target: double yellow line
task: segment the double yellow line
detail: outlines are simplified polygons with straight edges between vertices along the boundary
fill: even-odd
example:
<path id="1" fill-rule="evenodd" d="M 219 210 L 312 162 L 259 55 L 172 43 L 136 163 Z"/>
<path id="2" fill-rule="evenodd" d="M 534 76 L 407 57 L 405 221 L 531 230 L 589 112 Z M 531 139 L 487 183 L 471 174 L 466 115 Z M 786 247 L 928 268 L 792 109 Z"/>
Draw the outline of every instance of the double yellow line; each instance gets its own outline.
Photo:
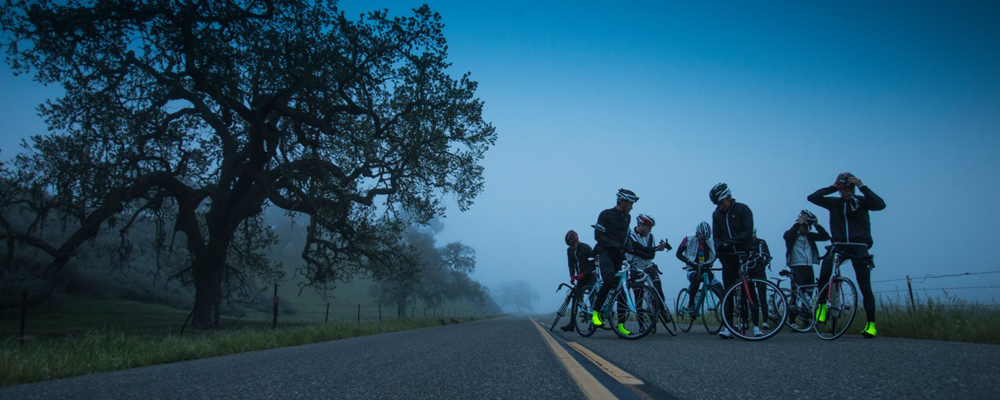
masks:
<path id="1" fill-rule="evenodd" d="M 615 395 L 603 385 L 566 351 L 534 318 L 530 318 L 533 323 L 556 355 L 558 360 L 563 364 L 586 397 L 590 399 L 618 399 Z M 643 385 L 642 381 L 607 361 L 575 342 L 567 341 L 568 345 L 621 384 L 629 386 Z"/>

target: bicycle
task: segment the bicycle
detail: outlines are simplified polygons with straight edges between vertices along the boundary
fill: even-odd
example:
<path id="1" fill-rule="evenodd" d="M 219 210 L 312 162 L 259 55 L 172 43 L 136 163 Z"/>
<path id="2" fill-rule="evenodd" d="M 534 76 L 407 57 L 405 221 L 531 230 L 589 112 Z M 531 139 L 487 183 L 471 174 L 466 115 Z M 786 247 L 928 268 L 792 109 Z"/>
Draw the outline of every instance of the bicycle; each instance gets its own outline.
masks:
<path id="1" fill-rule="evenodd" d="M 684 332 L 689 332 L 695 321 L 700 315 L 706 331 L 710 334 L 717 334 L 722 327 L 721 302 L 723 291 L 721 284 L 717 281 L 709 283 L 709 271 L 721 271 L 721 268 L 706 268 L 700 267 L 703 283 L 695 295 L 694 305 L 690 311 L 684 309 L 684 305 L 689 304 L 690 297 L 689 288 L 681 288 L 675 303 L 675 309 L 680 328 Z M 708 320 L 710 315 L 714 321 Z"/>
<path id="2" fill-rule="evenodd" d="M 628 262 L 623 262 L 621 271 L 615 274 L 618 279 L 617 287 L 612 291 L 600 307 L 605 318 L 603 328 L 612 330 L 622 339 L 635 340 L 644 337 L 653 331 L 656 323 L 661 321 L 671 335 L 676 335 L 677 328 L 669 314 L 669 309 L 656 291 L 647 272 L 632 268 Z M 582 289 L 583 295 L 577 310 L 577 329 L 580 336 L 588 337 L 597 330 L 591 319 L 597 294 L 603 282 L 598 272 L 596 285 Z M 611 321 L 622 326 L 611 326 Z"/>
<path id="3" fill-rule="evenodd" d="M 771 257 L 765 254 L 746 251 L 741 251 L 730 254 L 739 257 L 740 266 L 739 281 L 727 290 L 723 298 L 723 323 L 734 335 L 742 339 L 752 341 L 759 341 L 768 339 L 780 332 L 787 318 L 787 302 L 780 290 L 774 283 L 766 279 L 749 278 L 749 271 L 759 265 L 763 268 L 769 264 Z M 775 325 L 772 329 L 767 322 L 770 310 L 766 301 L 769 296 L 778 296 L 779 301 L 774 306 L 777 317 L 774 321 Z M 751 323 L 755 328 L 760 329 L 761 334 L 757 335 L 750 331 Z"/>
<path id="4" fill-rule="evenodd" d="M 572 301 L 573 305 L 573 310 L 577 308 L 574 294 L 575 286 L 564 283 L 560 283 L 558 287 L 556 292 L 558 292 L 564 287 L 569 288 L 569 292 L 566 297 L 566 298 L 558 310 L 555 319 L 550 327 L 550 331 L 553 331 L 561 317 L 565 315 L 565 312 L 568 306 Z"/>
<path id="5" fill-rule="evenodd" d="M 829 280 L 824 284 L 819 293 L 826 293 L 827 299 L 821 305 L 817 294 L 815 310 L 824 315 L 816 315 L 814 328 L 818 336 L 825 340 L 833 340 L 843 335 L 851 324 L 857 312 L 857 290 L 853 281 L 841 275 L 840 265 L 852 257 L 838 248 L 838 243 L 826 246 L 828 253 L 822 258 L 833 256 L 833 270 Z M 872 259 L 870 266 L 874 266 Z"/>
<path id="6" fill-rule="evenodd" d="M 781 282 L 788 279 L 790 283 L 794 281 L 794 273 L 790 270 L 783 270 L 778 272 L 780 277 L 773 277 L 776 281 L 776 285 L 789 302 L 788 307 L 788 317 L 785 323 L 789 328 L 797 332 L 808 332 L 813 330 L 813 323 L 815 295 L 817 284 L 796 285 L 794 289 L 781 287 Z M 770 307 L 777 307 L 782 300 L 776 296 L 769 296 L 768 303 Z M 777 317 L 776 313 L 770 312 L 769 317 L 773 322 Z"/>

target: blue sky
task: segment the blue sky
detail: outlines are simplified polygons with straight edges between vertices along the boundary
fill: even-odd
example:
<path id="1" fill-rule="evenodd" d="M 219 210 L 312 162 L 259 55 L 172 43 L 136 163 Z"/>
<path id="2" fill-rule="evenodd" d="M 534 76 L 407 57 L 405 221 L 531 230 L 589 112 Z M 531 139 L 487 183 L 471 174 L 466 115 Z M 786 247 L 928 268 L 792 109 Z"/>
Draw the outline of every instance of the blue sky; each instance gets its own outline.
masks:
<path id="1" fill-rule="evenodd" d="M 461 240 L 477 249 L 479 263 L 475 277 L 492 288 L 504 280 L 527 279 L 542 296 L 538 310 L 558 307 L 557 283 L 566 280 L 564 233 L 575 228 L 585 242 L 593 243 L 591 225 L 601 210 L 613 206 L 618 187 L 633 189 L 641 198 L 632 214 L 647 213 L 658 219 L 653 234 L 676 244 L 713 212 L 706 193 L 717 182 L 729 182 L 736 199 L 752 207 L 759 233 L 777 255 L 774 272 L 784 264 L 782 235 L 802 208 L 821 211 L 804 200 L 810 192 L 830 184 L 839 172 L 852 171 L 887 201 L 888 209 L 871 214 L 877 264 L 872 280 L 1000 270 L 992 254 L 994 230 L 1000 219 L 989 205 L 998 192 L 1000 142 L 1000 3 L 984 1 L 784 2 L 689 2 L 499 1 L 430 1 L 431 9 L 442 13 L 454 75 L 471 72 L 485 106 L 485 117 L 497 127 L 499 141 L 486 157 L 486 189 L 469 212 L 450 210 L 438 243 Z M 45 129 L 32 108 L 55 91 L 32 85 L 26 77 L 13 78 L 4 64 L 0 138 L 3 160 L 13 154 L 12 139 Z M 349 17 L 378 7 L 399 15 L 421 5 L 420 1 L 341 1 Z M 932 280 L 916 287 L 1000 286 L 1000 273 Z M 658 255 L 669 298 L 686 283 L 672 252 Z M 998 289 L 955 289 L 952 295 L 993 303 Z M 876 283 L 875 291 L 900 289 L 899 282 Z"/>

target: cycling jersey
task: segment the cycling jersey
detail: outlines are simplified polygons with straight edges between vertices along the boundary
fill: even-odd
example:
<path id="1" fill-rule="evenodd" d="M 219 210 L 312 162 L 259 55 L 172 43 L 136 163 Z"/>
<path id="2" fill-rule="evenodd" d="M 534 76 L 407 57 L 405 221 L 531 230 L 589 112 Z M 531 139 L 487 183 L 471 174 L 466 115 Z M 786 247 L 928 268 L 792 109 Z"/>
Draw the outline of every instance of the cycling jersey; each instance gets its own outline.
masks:
<path id="1" fill-rule="evenodd" d="M 868 211 L 876 211 L 884 209 L 886 205 L 882 199 L 866 186 L 857 187 L 865 196 L 855 196 L 846 200 L 840 197 L 825 196 L 839 191 L 834 185 L 818 190 L 807 197 L 809 201 L 830 211 L 830 231 L 833 243 L 863 243 L 871 247 L 873 243 L 870 230 L 870 221 Z"/>
<path id="2" fill-rule="evenodd" d="M 620 211 L 616 208 L 611 208 L 600 212 L 597 222 L 594 226 L 596 244 L 594 250 L 598 253 L 607 248 L 614 249 L 622 249 L 626 242 L 628 236 L 630 220 L 631 220 L 630 214 Z"/>
<path id="3" fill-rule="evenodd" d="M 588 259 L 592 256 L 593 252 L 591 247 L 585 243 L 579 242 L 575 248 L 571 247 L 567 247 L 568 260 L 568 264 L 570 276 L 574 276 L 583 273 L 589 273 L 594 271 L 595 267 L 594 262 Z"/>
<path id="4" fill-rule="evenodd" d="M 714 242 L 710 237 L 708 240 L 702 241 L 694 235 L 683 238 L 678 248 L 676 255 L 678 259 L 685 263 L 684 270 L 694 271 L 696 265 L 701 264 L 706 266 L 710 266 L 716 261 L 716 252 Z"/>
<path id="5" fill-rule="evenodd" d="M 754 229 L 753 216 L 752 212 L 747 205 L 733 201 L 729 209 L 725 213 L 717 209 L 713 213 L 713 238 L 717 249 L 718 253 L 729 252 L 735 250 L 730 248 L 725 249 L 731 243 L 740 250 L 747 245 L 752 243 Z"/>
<path id="6" fill-rule="evenodd" d="M 644 270 L 652 265 L 652 260 L 655 256 L 656 248 L 654 236 L 650 233 L 644 236 L 632 229 L 629 234 L 626 249 L 626 259 L 633 268 Z"/>

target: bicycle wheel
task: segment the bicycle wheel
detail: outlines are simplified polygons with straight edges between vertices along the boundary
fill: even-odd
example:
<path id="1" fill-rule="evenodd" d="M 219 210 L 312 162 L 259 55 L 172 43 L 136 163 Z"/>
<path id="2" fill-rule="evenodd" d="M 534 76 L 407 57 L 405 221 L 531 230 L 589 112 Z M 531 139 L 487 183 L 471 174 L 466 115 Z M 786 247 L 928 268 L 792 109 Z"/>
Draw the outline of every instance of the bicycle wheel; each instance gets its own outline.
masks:
<path id="1" fill-rule="evenodd" d="M 847 330 L 854 318 L 857 310 L 857 291 L 853 282 L 847 278 L 841 276 L 835 278 L 823 286 L 820 293 L 827 293 L 827 298 L 824 304 L 826 308 L 825 318 L 821 321 L 817 318 L 814 325 L 814 329 L 821 339 L 828 340 L 833 340 L 839 337 Z"/>
<path id="2" fill-rule="evenodd" d="M 594 334 L 597 328 L 597 327 L 593 325 L 592 317 L 593 311 L 593 303 L 597 294 L 593 289 L 593 286 L 586 286 L 581 292 L 581 300 L 577 302 L 576 319 L 575 323 L 577 333 L 584 337 L 588 337 Z"/>
<path id="3" fill-rule="evenodd" d="M 553 331 L 556 326 L 557 326 L 558 322 L 565 313 L 571 301 L 573 292 L 571 288 L 570 293 L 569 293 L 559 309 L 556 314 L 555 318 L 550 327 L 550 331 Z"/>
<path id="4" fill-rule="evenodd" d="M 788 310 L 787 298 L 784 294 L 784 292 L 771 292 L 767 294 L 767 302 L 768 306 L 767 321 L 770 325 L 778 324 L 780 319 L 780 314 L 777 310 L 783 309 Z M 784 322 L 787 322 L 787 317 Z"/>
<path id="5" fill-rule="evenodd" d="M 701 312 L 701 316 L 704 327 L 709 334 L 716 334 L 720 331 L 723 324 L 722 319 L 722 292 L 717 286 L 711 286 L 705 293 L 705 298 L 702 303 Z"/>
<path id="6" fill-rule="evenodd" d="M 745 282 L 740 282 L 728 290 L 723 298 L 724 305 L 732 304 L 732 312 L 727 311 L 723 313 L 723 321 L 727 328 L 736 336 L 742 339 L 752 341 L 766 340 L 780 332 L 787 318 L 787 302 L 780 290 L 773 282 L 759 279 L 752 279 Z M 770 314 L 772 310 L 766 301 L 773 293 L 775 297 L 775 322 L 771 322 Z"/>
<path id="7" fill-rule="evenodd" d="M 680 290 L 680 291 L 675 302 L 676 319 L 680 328 L 683 332 L 689 332 L 697 315 L 695 312 L 689 312 L 681 310 L 689 304 L 689 292 L 688 288 L 685 288 Z"/>
<path id="8" fill-rule="evenodd" d="M 807 332 L 813 330 L 813 318 L 814 314 L 813 303 L 815 300 L 810 292 L 799 290 L 794 295 L 795 300 L 789 299 L 789 315 L 786 324 L 789 328 L 797 332 Z"/>
<path id="9" fill-rule="evenodd" d="M 609 327 L 621 338 L 629 340 L 640 339 L 650 333 L 654 327 L 657 320 L 656 294 L 644 285 L 633 283 L 616 289 L 612 297 L 613 317 L 606 322 L 614 325 Z"/>
<path id="10" fill-rule="evenodd" d="M 660 321 L 672 336 L 676 336 L 678 331 L 678 325 L 677 325 L 670 309 L 668 305 L 660 299 L 659 294 L 656 295 L 657 307 L 657 315 Z M 647 289 L 655 294 L 656 294 L 655 288 Z"/>

